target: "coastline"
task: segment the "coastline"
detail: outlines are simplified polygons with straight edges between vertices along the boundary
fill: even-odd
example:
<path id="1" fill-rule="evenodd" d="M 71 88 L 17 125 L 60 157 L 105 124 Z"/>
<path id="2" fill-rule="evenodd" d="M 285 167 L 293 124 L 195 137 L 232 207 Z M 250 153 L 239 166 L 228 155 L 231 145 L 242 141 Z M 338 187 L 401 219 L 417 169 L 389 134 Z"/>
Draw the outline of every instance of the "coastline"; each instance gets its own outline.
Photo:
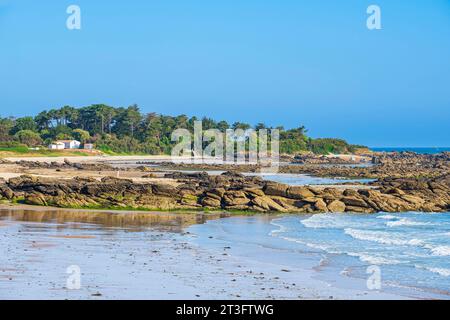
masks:
<path id="1" fill-rule="evenodd" d="M 0 199 L 16 203 L 66 208 L 149 211 L 214 211 L 265 213 L 277 212 L 292 213 L 350 212 L 363 213 L 420 211 L 425 212 L 448 212 L 450 200 L 449 154 L 428 155 L 392 154 L 375 159 L 378 164 L 373 166 L 330 166 L 322 161 L 336 161 L 323 157 L 313 159 L 309 156 L 302 160 L 317 163 L 310 165 L 292 163 L 283 164 L 276 175 L 262 175 L 257 172 L 261 167 L 249 165 L 220 165 L 171 163 L 154 161 L 120 160 L 116 157 L 104 161 L 74 162 L 68 159 L 58 159 L 62 162 L 34 161 L 3 161 L 0 170 Z M 375 176 L 371 179 L 363 179 L 364 176 Z M 358 180 L 352 178 L 360 176 Z"/>
<path id="2" fill-rule="evenodd" d="M 368 292 L 350 278 L 343 289 L 316 278 L 316 272 L 311 268 L 315 262 L 306 256 L 298 256 L 295 261 L 305 261 L 300 265 L 290 265 L 285 262 L 261 260 L 233 253 L 246 251 L 246 245 L 236 241 L 228 248 L 198 244 L 198 239 L 213 242 L 221 236 L 207 227 L 202 231 L 205 222 L 184 227 L 181 233 L 152 227 L 143 231 L 132 226 L 112 226 L 99 228 L 96 223 L 76 223 L 65 221 L 42 222 L 3 220 L 0 227 L 5 240 L 1 255 L 0 280 L 0 297 L 4 299 L 25 299 L 29 298 L 50 299 L 208 299 L 369 299 L 408 299 L 404 296 L 380 292 Z M 66 268 L 76 262 L 83 272 L 81 290 L 69 290 L 65 288 Z M 13 248 L 24 252 L 23 256 L 9 256 L 4 254 Z M 275 252 L 263 250 L 254 253 L 261 257 Z M 235 217 L 236 222 L 246 217 Z M 96 251 L 95 258 L 91 255 L 92 250 Z M 22 264 L 27 261 L 26 267 Z"/>
<path id="3" fill-rule="evenodd" d="M 295 226 L 302 220 L 327 216 L 345 219 L 344 224 L 359 216 L 362 221 L 378 220 L 375 210 L 384 212 L 421 211 L 448 211 L 448 155 L 429 156 L 391 155 L 381 160 L 386 162 L 370 168 L 384 174 L 392 172 L 400 176 L 405 172 L 413 175 L 417 172 L 433 173 L 423 180 L 412 178 L 380 178 L 375 181 L 327 179 L 296 173 L 267 176 L 257 174 L 248 167 L 226 165 L 220 171 L 202 172 L 216 167 L 207 166 L 189 167 L 186 172 L 183 164 L 169 166 L 160 159 L 142 161 L 128 157 L 76 162 L 64 158 L 54 162 L 29 160 L 1 163 L 0 174 L 6 178 L 1 186 L 4 202 L 0 207 L 0 230 L 4 245 L 0 250 L 0 297 L 7 299 L 45 298 L 56 299 L 245 299 L 448 299 L 448 292 L 416 290 L 412 287 L 388 288 L 376 291 L 367 288 L 362 259 L 375 263 L 388 261 L 349 252 L 331 253 L 273 236 L 281 232 L 273 219 L 295 219 L 290 225 Z M 73 291 L 65 289 L 66 269 L 73 264 L 79 266 L 84 274 L 82 289 Z M 333 173 L 359 171 L 367 168 L 314 165 L 315 169 Z M 327 240 L 327 234 L 313 229 L 313 239 Z M 64 208 L 74 205 L 103 206 L 104 209 Z M 402 212 L 396 220 L 386 220 L 386 224 L 399 225 L 404 221 Z M 309 169 L 309 165 L 294 164 L 288 168 L 298 171 Z M 431 248 L 447 255 L 445 242 Z M 448 272 L 445 265 L 430 269 L 435 274 Z M 399 244 L 416 244 L 422 241 L 399 239 Z M 384 242 L 373 236 L 373 230 L 362 238 Z M 445 175 L 437 175 L 434 170 L 436 163 Z M 422 217 L 432 220 L 435 214 L 425 212 Z M 427 204 L 424 199 L 436 200 L 436 206 Z M 419 168 L 410 166 L 418 160 L 423 163 Z M 345 235 L 344 243 L 357 241 Z M 427 270 L 416 270 L 423 277 Z M 111 205 L 119 205 L 116 210 L 108 209 Z M 381 235 L 390 239 L 394 234 Z M 391 230 L 382 225 L 383 232 Z"/>

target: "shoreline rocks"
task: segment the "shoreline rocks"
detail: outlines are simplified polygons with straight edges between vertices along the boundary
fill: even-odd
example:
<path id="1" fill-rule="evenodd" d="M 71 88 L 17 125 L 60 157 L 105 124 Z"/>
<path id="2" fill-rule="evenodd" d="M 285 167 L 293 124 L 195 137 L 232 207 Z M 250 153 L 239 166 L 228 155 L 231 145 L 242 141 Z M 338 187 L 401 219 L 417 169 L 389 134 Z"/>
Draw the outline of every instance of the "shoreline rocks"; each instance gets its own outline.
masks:
<path id="1" fill-rule="evenodd" d="M 381 179 L 373 184 L 378 189 L 346 189 L 329 187 L 293 186 L 263 180 L 258 177 L 244 176 L 235 172 L 226 172 L 221 175 L 211 176 L 205 173 L 169 173 L 168 177 L 177 179 L 180 184 L 176 187 L 168 184 L 158 183 L 135 183 L 131 180 L 105 177 L 100 181 L 87 178 L 78 178 L 69 180 L 40 178 L 29 176 L 23 176 L 11 179 L 0 186 L 0 197 L 10 200 L 22 199 L 23 203 L 35 205 L 80 208 L 120 208 L 158 210 L 216 210 L 295 213 L 346 212 L 362 213 L 418 211 L 431 212 L 444 212 L 450 210 L 450 175 L 446 175 L 434 178 L 389 178 Z"/>

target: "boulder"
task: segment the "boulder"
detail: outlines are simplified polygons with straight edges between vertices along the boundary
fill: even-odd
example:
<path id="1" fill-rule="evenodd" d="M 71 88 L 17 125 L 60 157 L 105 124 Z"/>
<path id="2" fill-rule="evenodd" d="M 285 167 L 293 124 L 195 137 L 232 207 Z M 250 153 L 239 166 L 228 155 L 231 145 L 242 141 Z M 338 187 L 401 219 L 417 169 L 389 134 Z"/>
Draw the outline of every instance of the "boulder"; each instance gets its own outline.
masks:
<path id="1" fill-rule="evenodd" d="M 362 199 L 358 198 L 355 196 L 346 196 L 339 200 L 341 201 L 347 206 L 353 206 L 366 208 L 369 205 Z"/>
<path id="2" fill-rule="evenodd" d="M 260 188 L 244 188 L 243 190 L 247 195 L 252 197 L 259 196 L 265 196 L 265 195 L 264 191 Z"/>
<path id="3" fill-rule="evenodd" d="M 156 185 L 152 185 L 152 192 L 156 195 L 169 196 L 174 197 L 178 197 L 179 195 L 179 191 L 174 187 L 170 185 L 166 184 L 154 184 Z"/>
<path id="4" fill-rule="evenodd" d="M 25 203 L 30 205 L 45 206 L 47 205 L 47 203 L 43 195 L 37 194 L 29 194 L 25 196 Z"/>
<path id="5" fill-rule="evenodd" d="M 265 195 L 275 196 L 279 196 L 286 197 L 286 193 L 288 189 L 288 187 L 287 185 L 274 182 L 267 182 L 263 189 Z"/>
<path id="6" fill-rule="evenodd" d="M 328 212 L 327 206 L 325 202 L 321 199 L 320 199 L 316 201 L 314 205 L 315 209 L 321 212 Z"/>
<path id="7" fill-rule="evenodd" d="M 262 196 L 264 197 L 256 197 L 250 201 L 252 204 L 266 211 L 271 211 L 286 212 L 287 210 L 270 198 L 266 196 Z"/>
<path id="8" fill-rule="evenodd" d="M 209 197 L 204 197 L 203 199 L 202 197 L 201 204 L 204 206 L 208 207 L 217 208 L 221 207 L 221 203 L 220 199 L 213 198 Z"/>
<path id="9" fill-rule="evenodd" d="M 7 186 L 0 186 L 0 195 L 9 200 L 13 199 L 14 196 L 14 192 Z"/>
<path id="10" fill-rule="evenodd" d="M 306 198 L 315 197 L 315 193 L 311 192 L 308 188 L 300 186 L 291 186 L 287 191 L 287 197 L 294 199 L 298 199 L 301 200 Z"/>
<path id="11" fill-rule="evenodd" d="M 346 206 L 344 203 L 338 200 L 335 200 L 331 202 L 327 205 L 328 210 L 331 212 L 336 213 L 340 213 L 345 212 Z"/>
<path id="12" fill-rule="evenodd" d="M 233 206 L 246 205 L 248 204 L 250 200 L 246 197 L 246 194 L 242 191 L 228 191 L 223 195 L 223 200 L 226 206 Z"/>
<path id="13" fill-rule="evenodd" d="M 353 189 L 345 189 L 343 193 L 345 195 L 343 196 L 350 197 L 357 197 L 358 195 L 358 191 Z"/>

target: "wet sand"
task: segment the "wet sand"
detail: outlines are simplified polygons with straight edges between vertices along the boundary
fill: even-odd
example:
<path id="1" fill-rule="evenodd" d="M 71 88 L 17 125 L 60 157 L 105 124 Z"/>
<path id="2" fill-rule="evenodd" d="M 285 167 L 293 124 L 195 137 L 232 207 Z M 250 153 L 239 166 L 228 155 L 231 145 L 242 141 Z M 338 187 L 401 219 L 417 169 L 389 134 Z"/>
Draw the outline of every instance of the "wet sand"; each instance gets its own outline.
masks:
<path id="1" fill-rule="evenodd" d="M 77 211 L 2 209 L 0 213 L 0 299 L 275 299 L 362 299 L 369 298 L 380 299 L 407 298 L 402 296 L 364 290 L 350 283 L 350 287 L 338 288 L 314 277 L 315 271 L 306 264 L 286 266 L 283 262 L 262 260 L 233 253 L 230 249 L 240 251 L 241 245 L 238 240 L 230 247 L 213 248 L 203 241 L 215 241 L 217 234 L 212 232 L 206 236 L 200 230 L 207 219 L 218 219 L 217 215 L 177 215 L 178 219 L 170 214 L 121 213 Z M 81 287 L 76 290 L 69 290 L 66 285 L 72 274 L 74 265 L 81 270 Z M 262 248 L 258 256 L 271 254 Z M 260 219 L 271 219 L 267 216 Z"/>

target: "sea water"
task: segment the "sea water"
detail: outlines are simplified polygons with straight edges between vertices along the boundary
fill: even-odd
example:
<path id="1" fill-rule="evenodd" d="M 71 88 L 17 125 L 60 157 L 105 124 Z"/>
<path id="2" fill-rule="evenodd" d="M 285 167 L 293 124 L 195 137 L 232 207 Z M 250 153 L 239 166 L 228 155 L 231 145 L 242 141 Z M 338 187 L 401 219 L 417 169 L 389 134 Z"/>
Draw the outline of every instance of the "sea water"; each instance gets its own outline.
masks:
<path id="1" fill-rule="evenodd" d="M 443 152 L 450 152 L 450 147 L 379 147 L 375 148 L 369 148 L 372 150 L 378 152 L 414 152 L 420 154 L 435 154 Z"/>
<path id="2" fill-rule="evenodd" d="M 304 174 L 298 174 L 280 173 L 274 174 L 270 173 L 264 174 L 266 173 L 249 173 L 245 175 L 257 176 L 261 176 L 264 180 L 272 181 L 285 184 L 294 186 L 307 185 L 328 185 L 344 183 L 350 183 L 355 182 L 366 183 L 377 180 L 375 179 L 356 179 L 334 178 L 328 178 L 316 177 Z"/>
<path id="3" fill-rule="evenodd" d="M 381 292 L 416 298 L 450 298 L 450 213 L 408 213 L 353 214 L 282 215 L 274 217 L 269 215 L 241 216 L 209 221 L 202 225 L 189 226 L 188 231 L 195 235 L 194 241 L 201 246 L 222 251 L 224 247 L 229 248 L 227 252 L 233 256 L 269 264 L 276 264 L 281 269 L 293 270 L 297 268 L 314 273 L 314 277 L 336 288 L 367 290 L 367 281 L 370 276 L 369 270 L 379 270 L 381 285 Z"/>
<path id="4" fill-rule="evenodd" d="M 288 216 L 270 221 L 274 228 L 270 233 L 272 237 L 296 244 L 300 247 L 306 247 L 323 252 L 331 264 L 345 275 L 363 278 L 367 278 L 367 266 L 378 266 L 381 271 L 381 280 L 385 285 L 393 287 L 407 287 L 438 292 L 450 292 L 450 213 L 424 213 L 411 212 L 392 214 L 382 213 L 370 215 L 348 214 L 319 214 L 304 218 L 300 216 Z"/>

